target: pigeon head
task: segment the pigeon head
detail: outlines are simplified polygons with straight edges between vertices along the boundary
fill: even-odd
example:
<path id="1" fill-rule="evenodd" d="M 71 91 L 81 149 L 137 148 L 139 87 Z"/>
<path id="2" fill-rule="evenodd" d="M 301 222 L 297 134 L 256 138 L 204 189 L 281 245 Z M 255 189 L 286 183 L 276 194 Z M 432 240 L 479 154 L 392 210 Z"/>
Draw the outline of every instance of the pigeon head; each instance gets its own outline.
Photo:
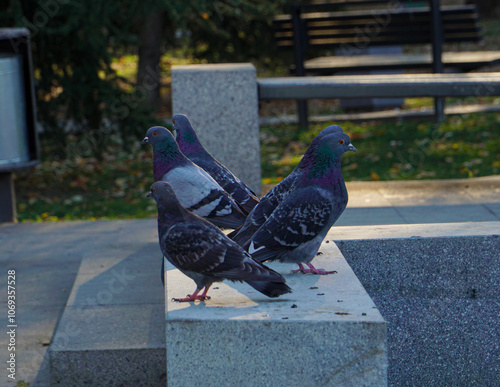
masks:
<path id="1" fill-rule="evenodd" d="M 141 144 L 149 143 L 154 149 L 160 145 L 165 145 L 175 141 L 173 137 L 169 131 L 164 127 L 158 126 L 154 126 L 147 130 L 146 137 L 142 140 Z"/>
<path id="2" fill-rule="evenodd" d="M 357 152 L 356 148 L 352 144 L 349 136 L 343 132 L 335 132 L 326 135 L 321 138 L 318 143 L 318 149 L 319 153 L 327 153 L 331 152 L 335 157 L 339 157 L 343 155 L 346 151 L 352 151 Z"/>
<path id="3" fill-rule="evenodd" d="M 331 125 L 322 130 L 313 140 L 299 163 L 297 167 L 300 169 L 306 168 L 313 160 L 316 156 L 318 146 L 322 143 L 322 139 L 327 136 L 334 134 L 344 133 L 341 127 L 337 125 Z"/>
<path id="4" fill-rule="evenodd" d="M 310 145 L 311 150 L 308 159 L 305 164 L 304 168 L 309 171 L 309 177 L 321 177 L 326 175 L 324 174 L 332 173 L 341 176 L 340 165 L 341 156 L 348 151 L 357 151 L 355 147 L 351 144 L 350 137 L 343 132 L 336 131 L 332 133 L 325 135 L 313 144 Z"/>
<path id="5" fill-rule="evenodd" d="M 174 128 L 174 134 L 175 138 L 179 145 L 184 154 L 189 155 L 205 151 L 199 140 L 187 116 L 182 114 L 176 114 L 172 119 L 173 124 Z"/>
<path id="6" fill-rule="evenodd" d="M 174 167 L 189 164 L 189 161 L 180 150 L 178 145 L 171 133 L 165 128 L 160 126 L 156 126 L 149 129 L 148 130 L 144 139 L 141 144 L 149 143 L 153 149 L 153 172 L 155 181 L 160 180 L 162 176 Z"/>
<path id="7" fill-rule="evenodd" d="M 159 219 L 160 218 L 164 219 L 167 214 L 170 217 L 174 217 L 179 216 L 183 213 L 183 209 L 172 186 L 168 182 L 162 181 L 157 181 L 151 186 L 151 190 L 146 196 L 151 197 L 156 201 L 158 208 Z"/>
<path id="8" fill-rule="evenodd" d="M 320 139 L 326 136 L 334 133 L 338 133 L 343 132 L 343 130 L 340 126 L 336 125 L 331 125 L 327 127 L 320 132 L 313 141 L 317 139 Z"/>

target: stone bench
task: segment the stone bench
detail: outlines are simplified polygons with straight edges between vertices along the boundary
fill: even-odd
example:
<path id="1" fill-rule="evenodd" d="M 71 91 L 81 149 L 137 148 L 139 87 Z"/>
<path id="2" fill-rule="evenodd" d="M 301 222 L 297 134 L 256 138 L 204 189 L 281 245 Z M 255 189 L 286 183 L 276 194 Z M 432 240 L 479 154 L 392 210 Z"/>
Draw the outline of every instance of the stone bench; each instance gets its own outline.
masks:
<path id="1" fill-rule="evenodd" d="M 262 386 L 267 385 L 286 386 L 386 386 L 386 326 L 384 320 L 334 243 L 328 243 L 321 246 L 323 254 L 315 259 L 315 266 L 338 270 L 336 274 L 325 276 L 287 274 L 297 265 L 274 263 L 268 265 L 284 275 L 293 292 L 277 299 L 269 299 L 246 284 L 215 283 L 208 293 L 212 298 L 204 303 L 179 303 L 172 301 L 172 297 L 183 297 L 194 289 L 194 282 L 168 264 L 165 273 L 167 385 L 172 386 L 186 386 L 199 384 L 200 379 L 207 386 L 227 385 Z"/>
<path id="2" fill-rule="evenodd" d="M 203 378 L 207 385 L 222 377 L 240 384 L 245 376 L 256 384 L 273 379 L 277 384 L 317 385 L 321 382 L 333 385 L 429 385 L 496 385 L 499 334 L 498 325 L 500 222 L 355 226 L 333 226 L 326 238 L 315 261 L 319 267 L 337 270 L 337 274 L 322 276 L 284 274 L 294 293 L 278 299 L 268 299 L 245 284 L 216 284 L 209 294 L 213 298 L 205 303 L 172 303 L 171 297 L 184 296 L 195 288 L 192 281 L 167 265 L 166 304 L 159 276 L 161 256 L 157 240 L 155 219 L 68 224 L 73 233 L 92 235 L 93 244 L 84 251 L 78 275 L 50 346 L 51 385 L 116 385 L 156 386 L 165 382 L 167 370 L 169 385 L 190 384 L 191 378 Z M 295 266 L 276 263 L 272 267 L 286 274 Z"/>

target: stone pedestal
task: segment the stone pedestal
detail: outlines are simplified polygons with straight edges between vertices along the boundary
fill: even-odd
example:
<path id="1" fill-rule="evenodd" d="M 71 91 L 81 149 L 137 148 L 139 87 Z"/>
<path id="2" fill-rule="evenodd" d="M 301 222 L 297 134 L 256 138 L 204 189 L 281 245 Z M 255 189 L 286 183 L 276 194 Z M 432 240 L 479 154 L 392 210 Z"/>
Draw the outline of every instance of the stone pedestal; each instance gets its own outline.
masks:
<path id="1" fill-rule="evenodd" d="M 227 167 L 237 176 L 259 194 L 261 190 L 260 149 L 256 71 L 253 65 L 246 63 L 240 64 L 180 65 L 172 66 L 172 97 L 174 114 L 184 114 L 188 116 L 202 144 L 213 156 Z"/>
<path id="2" fill-rule="evenodd" d="M 276 299 L 269 299 L 244 283 L 217 283 L 208 291 L 211 299 L 203 303 L 179 303 L 172 301 L 172 297 L 183 297 L 194 290 L 195 283 L 170 265 L 166 266 L 166 338 L 167 384 L 171 386 L 186 386 L 199 384 L 202 380 L 204 385 L 289 386 L 386 386 L 386 323 L 333 242 L 322 246 L 323 255 L 314 260 L 315 267 L 338 270 L 338 273 L 325 276 L 289 274 L 297 265 L 274 263 L 269 265 L 284 275 L 293 292 Z"/>

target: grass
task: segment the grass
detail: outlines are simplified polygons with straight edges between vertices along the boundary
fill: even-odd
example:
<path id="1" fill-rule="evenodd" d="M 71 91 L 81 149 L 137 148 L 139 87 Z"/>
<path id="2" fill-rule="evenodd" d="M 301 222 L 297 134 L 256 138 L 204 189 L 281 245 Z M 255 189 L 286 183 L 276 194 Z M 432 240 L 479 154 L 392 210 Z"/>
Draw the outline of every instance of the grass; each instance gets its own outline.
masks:
<path id="1" fill-rule="evenodd" d="M 358 180 L 393 180 L 465 178 L 491 175 L 500 173 L 500 137 L 497 130 L 500 123 L 500 113 L 488 113 L 450 117 L 443 123 L 439 125 L 429 121 L 415 122 L 375 122 L 359 124 L 347 123 L 341 125 L 349 135 L 359 152 L 344 154 L 342 163 L 344 176 L 347 181 Z M 138 142 L 125 152 L 118 137 L 109 136 L 107 150 L 101 159 L 76 157 L 63 160 L 53 159 L 50 155 L 50 143 L 42 141 L 44 161 L 35 168 L 16 172 L 16 186 L 18 217 L 20 221 L 41 221 L 119 219 L 150 217 L 156 215 L 156 207 L 153 201 L 145 197 L 153 181 L 151 151 L 149 147 L 141 147 Z M 331 123 L 311 126 L 308 131 L 300 132 L 295 125 L 268 126 L 261 128 L 261 161 L 264 185 L 276 183 L 288 175 L 297 164 L 310 142 L 318 132 Z"/>
<path id="2" fill-rule="evenodd" d="M 358 153 L 348 152 L 343 158 L 342 166 L 346 180 L 395 180 L 469 178 L 496 174 L 500 174 L 500 137 L 498 133 L 500 113 L 452 116 L 439 126 L 431 122 L 343 123 L 344 131 L 350 135 Z M 152 182 L 152 163 L 150 147 L 140 147 L 139 140 L 124 152 L 119 136 L 107 136 L 107 150 L 101 159 L 70 156 L 60 160 L 53 155 L 50 141 L 42 138 L 42 163 L 33 169 L 17 171 L 15 175 L 18 217 L 20 221 L 38 221 L 121 219 L 155 216 L 157 208 L 152 200 L 145 197 Z M 300 132 L 295 125 L 283 124 L 261 128 L 261 162 L 264 184 L 275 184 L 288 175 L 297 164 L 310 142 L 319 131 L 331 123 L 312 125 L 308 131 Z M 158 114 L 170 117 L 170 68 L 172 64 L 202 63 L 184 49 L 167 51 L 161 60 L 163 110 Z M 450 50 L 494 50 L 499 45 L 500 27 L 497 18 L 483 21 L 485 40 L 481 46 L 475 44 L 446 47 Z M 138 56 L 128 55 L 114 60 L 113 65 L 119 75 L 134 81 Z M 294 114 L 296 104 L 280 101 L 276 104 L 261 103 L 261 113 L 265 115 Z M 270 61 L 256 64 L 260 77 L 287 75 L 287 66 Z M 336 100 L 320 101 L 312 100 L 309 104 L 313 114 L 328 114 L 340 111 Z M 463 99 L 447 98 L 447 106 L 468 103 L 498 103 L 498 97 L 472 97 Z M 434 105 L 431 98 L 405 99 L 405 109 L 428 107 Z M 68 143 L 79 145 L 79 139 L 69 134 Z"/>

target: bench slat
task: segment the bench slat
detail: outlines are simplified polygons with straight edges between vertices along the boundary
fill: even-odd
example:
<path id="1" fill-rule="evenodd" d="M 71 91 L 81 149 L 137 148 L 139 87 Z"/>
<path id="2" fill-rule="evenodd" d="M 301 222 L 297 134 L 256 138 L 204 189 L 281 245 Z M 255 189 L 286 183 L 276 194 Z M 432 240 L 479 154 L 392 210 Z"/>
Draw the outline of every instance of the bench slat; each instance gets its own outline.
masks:
<path id="1" fill-rule="evenodd" d="M 475 73 L 471 74 L 406 74 L 339 76 L 259 78 L 258 81 L 259 99 L 300 99 L 323 98 L 350 98 L 405 97 L 422 97 L 477 96 L 500 95 L 500 73 Z"/>
<path id="2" fill-rule="evenodd" d="M 368 38 L 371 45 L 416 44 L 423 44 L 431 42 L 431 23 L 429 6 L 419 8 L 408 8 L 390 11 L 386 10 L 356 11 L 326 12 L 304 13 L 300 15 L 303 22 L 307 40 L 307 46 L 311 48 L 322 48 L 337 47 L 344 44 L 357 44 L 361 38 Z M 445 42 L 478 41 L 482 39 L 479 17 L 475 6 L 449 6 L 441 7 L 441 13 Z M 280 48 L 292 48 L 294 44 L 293 24 L 290 15 L 280 15 L 273 20 L 275 40 Z"/>
<path id="3" fill-rule="evenodd" d="M 309 60 L 305 62 L 306 71 L 311 74 L 322 75 L 330 75 L 344 71 L 358 71 L 388 69 L 430 69 L 432 66 L 432 57 L 430 53 L 425 54 L 387 55 L 361 55 L 321 57 Z M 483 66 L 500 64 L 500 51 L 480 51 L 476 52 L 443 52 L 442 59 L 445 68 L 457 68 L 463 71 L 468 71 Z"/>

